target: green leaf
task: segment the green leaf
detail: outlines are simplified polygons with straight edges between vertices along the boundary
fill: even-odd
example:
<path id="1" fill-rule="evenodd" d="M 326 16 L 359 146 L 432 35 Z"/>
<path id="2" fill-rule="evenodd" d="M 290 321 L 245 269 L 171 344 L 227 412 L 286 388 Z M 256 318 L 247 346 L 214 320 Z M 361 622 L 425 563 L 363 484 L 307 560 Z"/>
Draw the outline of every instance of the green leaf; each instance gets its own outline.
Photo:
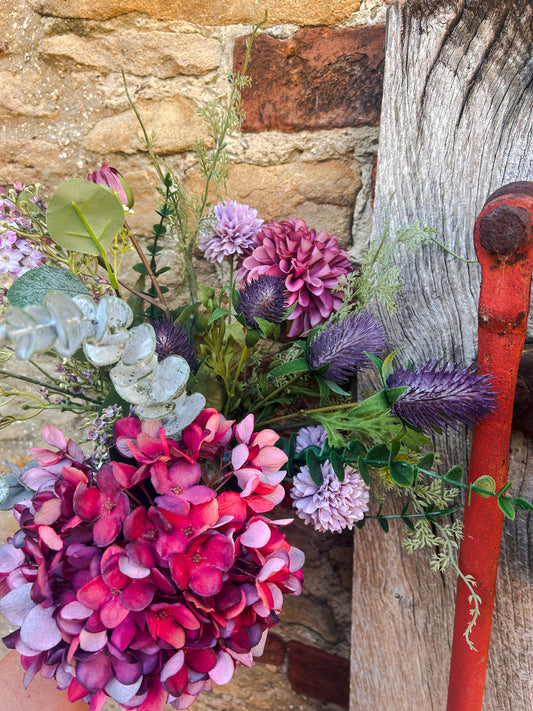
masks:
<path id="1" fill-rule="evenodd" d="M 228 315 L 228 311 L 225 308 L 217 307 L 210 316 L 208 321 L 208 325 L 225 316 Z"/>
<path id="2" fill-rule="evenodd" d="M 520 510 L 527 511 L 533 511 L 533 503 L 521 497 L 518 497 L 510 499 L 513 503 L 516 508 Z"/>
<path id="3" fill-rule="evenodd" d="M 347 397 L 351 397 L 351 394 L 343 389 L 336 383 L 330 379 L 324 378 L 323 380 L 329 389 L 336 394 Z"/>
<path id="4" fill-rule="evenodd" d="M 278 331 L 279 333 L 279 325 L 272 323 L 265 319 L 259 317 L 255 317 L 254 321 L 255 320 L 258 326 L 263 333 L 266 338 L 267 338 L 274 334 Z"/>
<path id="5" fill-rule="evenodd" d="M 500 509 L 503 513 L 505 517 L 509 518 L 511 520 L 515 520 L 515 511 L 514 507 L 510 498 L 503 496 L 498 496 L 498 505 Z"/>
<path id="6" fill-rule="evenodd" d="M 387 446 L 383 444 L 377 444 L 370 449 L 367 453 L 365 459 L 367 463 L 373 462 L 377 462 L 376 466 L 386 466 L 389 460 L 390 456 L 389 450 Z M 374 464 L 370 465 L 374 467 Z"/>
<path id="7" fill-rule="evenodd" d="M 390 375 L 394 372 L 393 363 L 394 359 L 398 352 L 398 348 L 392 352 L 388 354 L 386 358 L 384 359 L 382 368 L 381 372 L 383 380 L 384 385 L 386 386 L 387 381 Z"/>
<path id="8" fill-rule="evenodd" d="M 137 263 L 133 265 L 132 269 L 142 275 L 147 276 L 148 272 L 144 264 L 141 263 Z"/>
<path id="9" fill-rule="evenodd" d="M 378 523 L 384 532 L 387 533 L 389 532 L 389 523 L 387 519 L 382 517 L 378 517 L 377 519 Z"/>
<path id="10" fill-rule="evenodd" d="M 335 474 L 341 483 L 343 482 L 345 477 L 344 463 L 341 456 L 335 451 L 331 451 L 329 456 L 331 464 Z"/>
<path id="11" fill-rule="evenodd" d="M 421 458 L 417 464 L 417 466 L 421 469 L 427 470 L 431 470 L 434 462 L 435 456 L 434 452 L 428 452 Z"/>
<path id="12" fill-rule="evenodd" d="M 476 489 L 475 493 L 484 498 L 488 498 L 492 494 L 494 494 L 496 489 L 496 485 L 494 480 L 491 476 L 487 475 L 482 475 L 471 485 Z M 483 491 L 476 491 L 481 490 Z"/>
<path id="13" fill-rule="evenodd" d="M 407 487 L 412 485 L 414 478 L 414 468 L 412 464 L 404 461 L 390 461 L 390 475 L 394 482 L 400 486 Z"/>
<path id="14" fill-rule="evenodd" d="M 249 329 L 246 333 L 245 340 L 246 347 L 250 349 L 254 347 L 258 342 L 261 338 L 261 334 L 257 330 L 253 329 Z"/>
<path id="15" fill-rule="evenodd" d="M 370 478 L 366 463 L 362 456 L 359 456 L 357 462 L 357 467 L 360 475 L 367 487 L 370 483 Z"/>
<path id="16" fill-rule="evenodd" d="M 399 453 L 401 445 L 399 440 L 395 438 L 391 443 L 389 458 L 389 461 L 393 461 Z"/>
<path id="17" fill-rule="evenodd" d="M 309 371 L 309 365 L 307 359 L 303 357 L 301 357 L 280 365 L 272 369 L 268 374 L 268 376 L 273 378 L 288 375 L 306 372 Z"/>
<path id="18" fill-rule="evenodd" d="M 7 295 L 10 305 L 22 308 L 32 305 L 38 305 L 42 304 L 46 295 L 50 291 L 60 291 L 72 297 L 79 294 L 90 295 L 83 282 L 68 269 L 56 266 L 48 266 L 44 265 L 30 270 L 21 275 L 8 290 Z"/>
<path id="19" fill-rule="evenodd" d="M 85 254 L 100 255 L 98 244 L 103 252 L 107 251 L 116 235 L 120 232 L 124 223 L 124 212 L 122 203 L 112 192 L 101 185 L 82 179 L 67 179 L 61 183 L 50 200 L 46 213 L 46 220 L 49 233 L 53 241 L 66 249 Z"/>
<path id="20" fill-rule="evenodd" d="M 286 309 L 284 317 L 286 319 L 294 312 L 298 305 L 298 299 L 296 299 L 294 303 Z"/>
<path id="21" fill-rule="evenodd" d="M 159 276 L 171 270 L 172 268 L 169 266 L 165 266 L 156 271 L 156 276 Z"/>
<path id="22" fill-rule="evenodd" d="M 353 456 L 366 456 L 366 448 L 364 444 L 359 440 L 353 440 L 347 443 L 347 448 L 349 453 Z"/>
<path id="23" fill-rule="evenodd" d="M 362 529 L 365 524 L 366 520 L 367 520 L 366 517 L 363 517 L 363 518 L 355 522 L 357 523 L 355 524 L 358 529 Z"/>
<path id="24" fill-rule="evenodd" d="M 185 305 L 185 306 L 178 308 L 172 312 L 175 321 L 185 325 L 190 316 L 196 313 L 201 302 L 193 302 L 195 303 Z"/>
<path id="25" fill-rule="evenodd" d="M 325 381 L 322 377 L 315 374 L 315 378 L 317 383 L 319 387 L 320 399 L 320 405 L 321 407 L 330 395 L 330 391 Z"/>
<path id="26" fill-rule="evenodd" d="M 459 465 L 455 465 L 445 474 L 446 478 L 456 482 L 462 482 L 464 474 L 463 468 Z"/>
<path id="27" fill-rule="evenodd" d="M 309 447 L 306 452 L 306 463 L 309 469 L 310 476 L 312 480 L 317 486 L 321 486 L 323 483 L 323 475 L 319 460 L 317 456 L 314 451 Z"/>
<path id="28" fill-rule="evenodd" d="M 403 386 L 399 386 L 401 387 L 389 388 L 385 390 L 385 396 L 390 407 L 392 407 L 396 401 L 400 398 L 402 394 L 410 388 Z"/>
<path id="29" fill-rule="evenodd" d="M 401 516 L 401 519 L 406 526 L 409 530 L 414 531 L 415 527 L 411 519 L 405 516 Z"/>
<path id="30" fill-rule="evenodd" d="M 376 368 L 381 378 L 382 367 L 383 363 L 382 359 L 381 359 L 373 354 L 365 351 L 365 354 L 374 365 Z"/>
<path id="31" fill-rule="evenodd" d="M 512 482 L 507 482 L 506 484 L 501 487 L 498 491 L 498 496 L 500 496 L 502 495 L 512 487 Z"/>

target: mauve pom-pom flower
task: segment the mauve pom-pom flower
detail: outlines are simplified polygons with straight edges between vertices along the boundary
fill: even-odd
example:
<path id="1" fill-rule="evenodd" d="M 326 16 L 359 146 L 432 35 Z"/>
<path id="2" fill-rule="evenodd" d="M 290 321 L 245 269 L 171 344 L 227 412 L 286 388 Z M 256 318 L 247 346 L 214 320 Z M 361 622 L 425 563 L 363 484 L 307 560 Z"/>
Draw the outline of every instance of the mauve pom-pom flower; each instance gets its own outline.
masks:
<path id="1" fill-rule="evenodd" d="M 346 381 L 360 370 L 370 365 L 370 361 L 365 351 L 376 355 L 382 352 L 386 342 L 386 335 L 382 326 L 373 314 L 363 311 L 341 320 L 337 320 L 330 323 L 314 337 L 309 346 L 308 353 L 308 361 L 313 370 L 317 370 L 326 365 L 329 366 L 323 377 L 341 384 Z"/>
<path id="2" fill-rule="evenodd" d="M 303 466 L 295 476 L 290 494 L 299 517 L 307 524 L 311 524 L 318 532 L 339 532 L 346 528 L 351 530 L 355 522 L 362 519 L 368 509 L 369 495 L 369 488 L 356 470 L 350 467 L 345 467 L 345 477 L 343 482 L 339 481 L 330 462 L 326 461 L 321 467 L 324 482 L 319 486 L 312 481 L 308 466 Z"/>
<path id="3" fill-rule="evenodd" d="M 296 437 L 295 452 L 298 453 L 309 446 L 315 446 L 322 448 L 327 438 L 327 433 L 325 427 L 322 425 L 303 427 L 299 429 Z"/>
<path id="4" fill-rule="evenodd" d="M 257 210 L 244 204 L 240 204 L 234 201 L 219 202 L 213 209 L 213 214 L 216 220 L 213 228 L 200 236 L 199 249 L 204 252 L 205 259 L 213 263 L 221 263 L 225 257 L 236 254 L 240 255 L 253 246 L 253 240 L 264 221 L 257 217 Z"/>
<path id="5" fill-rule="evenodd" d="M 439 360 L 429 362 L 418 368 L 398 368 L 387 379 L 388 388 L 406 387 L 410 388 L 398 398 L 391 409 L 394 414 L 423 430 L 437 429 L 444 430 L 448 427 L 456 428 L 458 423 L 470 424 L 478 421 L 494 409 L 495 403 L 491 376 L 487 374 L 480 374 L 474 366 L 466 367 L 462 364 L 449 364 Z"/>
<path id="6" fill-rule="evenodd" d="M 345 251 L 340 248 L 335 237 L 309 228 L 303 220 L 296 219 L 279 222 L 271 222 L 263 226 L 254 239 L 255 247 L 249 256 L 243 260 L 243 267 L 239 273 L 240 279 L 249 281 L 262 275 L 274 276 L 283 280 L 289 294 L 288 302 L 289 306 L 296 302 L 297 306 L 288 318 L 292 323 L 288 335 L 293 338 L 304 334 L 317 325 L 325 321 L 342 304 L 342 294 L 335 291 L 341 277 L 350 272 L 353 268 Z"/>
<path id="7" fill-rule="evenodd" d="M 182 325 L 174 322 L 171 318 L 162 318 L 160 319 L 150 319 L 150 323 L 154 329 L 156 340 L 156 353 L 160 361 L 171 355 L 178 355 L 183 357 L 187 362 L 191 370 L 194 371 L 197 365 L 197 354 L 195 346 L 191 339 L 190 335 Z"/>
<path id="8" fill-rule="evenodd" d="M 281 323 L 285 316 L 287 305 L 287 292 L 281 279 L 271 276 L 260 276 L 246 284 L 239 291 L 237 314 L 243 313 L 247 325 L 251 328 L 257 328 L 256 316 L 275 324 Z"/>

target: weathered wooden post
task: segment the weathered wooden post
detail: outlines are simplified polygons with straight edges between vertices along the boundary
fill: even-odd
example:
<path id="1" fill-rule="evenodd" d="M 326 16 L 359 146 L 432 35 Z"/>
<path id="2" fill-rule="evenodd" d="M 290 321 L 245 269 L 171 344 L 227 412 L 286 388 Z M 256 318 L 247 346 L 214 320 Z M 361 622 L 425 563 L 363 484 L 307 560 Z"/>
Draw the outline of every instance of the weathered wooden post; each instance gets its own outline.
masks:
<path id="1" fill-rule="evenodd" d="M 389 8 L 384 91 L 374 213 L 373 239 L 381 233 L 389 200 L 394 192 L 391 208 L 392 230 L 417 222 L 440 230 L 440 240 L 452 251 L 473 260 L 473 224 L 488 195 L 507 182 L 533 180 L 533 157 L 530 146 L 533 133 L 533 8 L 528 0 L 406 0 Z M 385 536 L 369 525 L 355 534 L 352 657 L 352 708 L 441 711 L 445 708 L 453 623 L 455 579 L 452 574 L 440 576 L 429 572 L 428 555 L 407 555 L 400 544 L 401 526 Z M 476 358 L 477 303 L 479 297 L 480 267 L 465 264 L 430 244 L 413 255 L 398 251 L 397 264 L 404 284 L 396 315 L 379 310 L 394 346 L 404 346 L 399 360 L 421 363 L 436 357 L 474 362 Z M 533 695 L 533 644 L 530 625 L 533 618 L 532 545 L 528 518 L 519 514 L 514 522 L 504 527 L 494 610 L 495 615 L 485 693 L 484 711 L 506 711 L 531 708 Z M 527 472 L 533 453 L 533 442 L 518 432 L 511 439 L 509 478 L 514 482 L 513 492 L 527 498 L 533 496 L 533 478 Z M 464 430 L 436 443 L 446 462 L 468 463 L 470 443 Z"/>

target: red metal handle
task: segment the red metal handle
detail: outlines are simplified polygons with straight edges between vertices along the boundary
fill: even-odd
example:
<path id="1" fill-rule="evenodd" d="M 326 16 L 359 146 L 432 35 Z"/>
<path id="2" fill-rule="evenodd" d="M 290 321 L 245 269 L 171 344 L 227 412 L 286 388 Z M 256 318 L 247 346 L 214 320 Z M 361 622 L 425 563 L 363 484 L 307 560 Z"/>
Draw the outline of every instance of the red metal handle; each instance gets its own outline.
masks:
<path id="1" fill-rule="evenodd" d="M 483 272 L 479 305 L 478 360 L 480 372 L 492 373 L 497 394 L 495 411 L 474 427 L 468 482 L 472 483 L 482 475 L 493 476 L 498 491 L 507 481 L 508 461 L 513 403 L 518 368 L 525 338 L 529 308 L 533 259 L 532 225 L 533 219 L 533 182 L 508 184 L 491 195 L 477 219 L 474 232 L 476 251 Z M 464 636 L 470 617 L 469 591 L 462 580 L 458 580 L 447 711 L 478 711 L 482 708 L 503 517 L 495 498 L 482 498 L 474 493 L 465 508 L 464 521 L 464 535 L 460 552 L 459 565 L 462 572 L 473 576 L 477 584 L 476 591 L 482 599 L 479 618 L 470 636 L 477 650 L 470 649 Z"/>

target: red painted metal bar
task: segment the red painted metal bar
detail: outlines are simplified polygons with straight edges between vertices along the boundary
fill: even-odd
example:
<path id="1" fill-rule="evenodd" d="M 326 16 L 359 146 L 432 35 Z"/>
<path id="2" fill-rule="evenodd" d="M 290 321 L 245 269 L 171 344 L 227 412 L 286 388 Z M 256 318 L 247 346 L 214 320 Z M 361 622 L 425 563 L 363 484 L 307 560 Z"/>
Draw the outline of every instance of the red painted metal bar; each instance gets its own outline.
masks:
<path id="1" fill-rule="evenodd" d="M 476 251 L 483 272 L 479 308 L 478 361 L 480 371 L 492 373 L 497 394 L 496 410 L 474 427 L 468 480 L 471 484 L 481 475 L 490 475 L 495 479 L 497 491 L 507 482 L 508 462 L 513 402 L 518 368 L 525 338 L 530 297 L 533 256 L 532 226 L 533 218 L 533 182 L 508 184 L 491 195 L 477 219 L 474 232 Z M 481 711 L 483 700 L 503 517 L 495 498 L 483 498 L 473 493 L 465 507 L 463 539 L 460 552 L 459 565 L 462 572 L 473 576 L 477 584 L 476 589 L 482 600 L 478 620 L 470 636 L 477 650 L 469 649 L 464 636 L 470 617 L 469 591 L 462 580 L 458 580 L 447 711 Z"/>

